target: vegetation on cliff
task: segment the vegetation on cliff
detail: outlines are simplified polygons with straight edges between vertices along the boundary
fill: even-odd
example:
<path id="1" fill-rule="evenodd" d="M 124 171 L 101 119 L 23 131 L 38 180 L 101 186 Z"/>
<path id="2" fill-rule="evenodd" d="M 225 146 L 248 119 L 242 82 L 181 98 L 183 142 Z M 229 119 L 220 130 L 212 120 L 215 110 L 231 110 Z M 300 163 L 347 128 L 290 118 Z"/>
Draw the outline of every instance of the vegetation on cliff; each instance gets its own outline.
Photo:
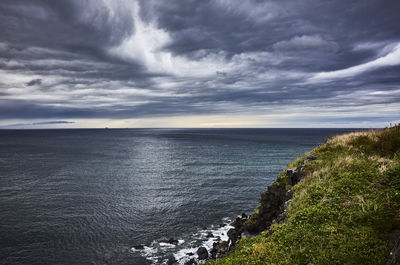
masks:
<path id="1" fill-rule="evenodd" d="M 388 254 L 393 246 L 390 241 L 385 240 L 385 236 L 400 227 L 400 125 L 387 129 L 353 133 L 332 137 L 324 143 L 288 166 L 288 170 L 281 173 L 275 183 L 275 187 L 282 187 L 291 199 L 284 213 L 269 223 L 260 214 L 267 203 L 261 199 L 261 204 L 248 221 L 248 228 L 257 230 L 263 221 L 266 229 L 257 236 L 239 239 L 234 252 L 227 257 L 217 259 L 209 264 L 341 264 L 383 264 L 393 258 Z M 300 167 L 302 176 L 298 182 L 293 183 L 291 176 Z M 308 159 L 312 153 L 315 159 Z"/>

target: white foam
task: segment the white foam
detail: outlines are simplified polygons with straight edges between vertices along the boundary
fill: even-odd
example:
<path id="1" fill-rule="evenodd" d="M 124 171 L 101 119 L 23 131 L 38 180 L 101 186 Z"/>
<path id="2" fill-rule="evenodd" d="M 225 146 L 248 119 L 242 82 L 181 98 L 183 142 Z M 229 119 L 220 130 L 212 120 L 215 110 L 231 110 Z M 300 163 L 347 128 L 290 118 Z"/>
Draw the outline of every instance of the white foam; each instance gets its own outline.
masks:
<path id="1" fill-rule="evenodd" d="M 197 263 L 202 264 L 206 262 L 197 259 L 197 251 L 199 247 L 205 247 L 209 253 L 218 237 L 222 241 L 227 241 L 228 239 L 227 232 L 234 227 L 230 225 L 231 219 L 227 217 L 222 219 L 224 226 L 217 226 L 213 225 L 208 228 L 199 230 L 189 236 L 189 240 L 179 239 L 177 244 L 172 244 L 164 242 L 153 241 L 149 246 L 144 246 L 143 249 L 138 249 L 132 248 L 132 251 L 137 252 L 148 260 L 152 262 L 152 264 L 167 264 L 165 257 L 172 254 L 179 264 L 183 264 L 191 259 L 195 259 Z M 207 235 L 211 232 L 213 236 L 207 238 Z M 188 253 L 193 253 L 193 255 L 189 257 Z M 165 260 L 161 260 L 163 256 Z"/>
<path id="2" fill-rule="evenodd" d="M 200 244 L 182 249 L 173 254 L 175 258 L 179 264 L 183 264 L 191 259 L 195 259 L 198 263 L 202 264 L 206 261 L 201 261 L 197 259 L 197 255 L 196 253 L 199 247 L 205 247 L 209 253 L 212 248 L 214 243 L 219 236 L 221 241 L 226 241 L 230 238 L 227 236 L 227 232 L 234 226 L 229 225 L 231 219 L 226 216 L 223 220 L 225 226 L 221 227 L 217 227 L 213 225 L 208 229 L 201 230 L 197 232 L 192 235 L 193 240 L 191 245 L 196 243 L 196 239 L 197 241 L 207 238 L 208 239 Z M 213 235 L 213 237 L 205 238 L 210 231 Z M 193 253 L 193 256 L 190 256 L 186 253 Z"/>
<path id="3" fill-rule="evenodd" d="M 172 248 L 176 247 L 176 245 L 168 243 L 161 242 L 160 244 L 159 242 L 159 246 L 161 247 Z"/>

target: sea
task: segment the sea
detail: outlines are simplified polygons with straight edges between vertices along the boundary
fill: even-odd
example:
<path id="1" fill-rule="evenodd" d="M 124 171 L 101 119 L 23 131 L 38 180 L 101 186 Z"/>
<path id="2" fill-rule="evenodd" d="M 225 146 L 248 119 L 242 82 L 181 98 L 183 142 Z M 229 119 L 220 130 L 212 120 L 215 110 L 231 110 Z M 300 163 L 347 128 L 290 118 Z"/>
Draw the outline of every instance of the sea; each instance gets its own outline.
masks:
<path id="1" fill-rule="evenodd" d="M 330 136 L 356 130 L 352 129 L 55 129 L 51 130 L 0 130 L 0 264 L 132 264 L 137 265 L 166 264 L 168 259 L 176 259 L 181 265 L 192 258 L 196 259 L 196 251 L 201 245 L 209 249 L 215 240 L 225 239 L 232 220 L 243 213 L 250 214 L 257 206 L 259 196 L 284 168 L 293 160 L 321 144 Z"/>

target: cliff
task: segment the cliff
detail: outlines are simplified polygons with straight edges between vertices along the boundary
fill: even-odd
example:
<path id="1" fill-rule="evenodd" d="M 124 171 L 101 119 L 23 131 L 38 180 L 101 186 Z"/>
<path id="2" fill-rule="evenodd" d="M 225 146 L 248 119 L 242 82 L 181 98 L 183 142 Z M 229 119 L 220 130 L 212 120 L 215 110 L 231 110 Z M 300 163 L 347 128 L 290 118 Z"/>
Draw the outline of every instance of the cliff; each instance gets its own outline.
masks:
<path id="1" fill-rule="evenodd" d="M 213 265 L 220 264 L 345 264 L 400 264 L 400 125 L 390 128 L 335 136 L 288 166 L 260 197 L 260 205 L 250 217 L 238 218 L 234 224 L 235 230 L 230 232 L 230 251 L 218 251 L 222 248 L 216 244 L 214 249 L 216 260 L 209 263 Z"/>

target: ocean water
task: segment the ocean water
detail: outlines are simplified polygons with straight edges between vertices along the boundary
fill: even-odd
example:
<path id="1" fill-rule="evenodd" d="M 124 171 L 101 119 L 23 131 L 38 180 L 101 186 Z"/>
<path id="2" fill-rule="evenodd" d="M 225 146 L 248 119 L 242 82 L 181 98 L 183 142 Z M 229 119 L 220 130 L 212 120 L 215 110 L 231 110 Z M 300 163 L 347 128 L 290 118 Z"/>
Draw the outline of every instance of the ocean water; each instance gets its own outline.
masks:
<path id="1" fill-rule="evenodd" d="M 194 252 L 201 245 L 210 246 L 214 238 L 206 238 L 206 234 L 211 231 L 216 236 L 225 237 L 229 222 L 243 212 L 250 213 L 258 204 L 259 196 L 289 162 L 321 143 L 329 136 L 355 130 L 350 129 L 99 129 L 95 130 L 0 130 L 0 264 L 162 264 L 172 255 L 182 263 L 187 259 L 187 253 Z M 163 243 L 163 238 L 173 238 L 179 240 L 176 244 Z M 146 245 L 141 249 L 134 249 L 138 245 Z"/>

